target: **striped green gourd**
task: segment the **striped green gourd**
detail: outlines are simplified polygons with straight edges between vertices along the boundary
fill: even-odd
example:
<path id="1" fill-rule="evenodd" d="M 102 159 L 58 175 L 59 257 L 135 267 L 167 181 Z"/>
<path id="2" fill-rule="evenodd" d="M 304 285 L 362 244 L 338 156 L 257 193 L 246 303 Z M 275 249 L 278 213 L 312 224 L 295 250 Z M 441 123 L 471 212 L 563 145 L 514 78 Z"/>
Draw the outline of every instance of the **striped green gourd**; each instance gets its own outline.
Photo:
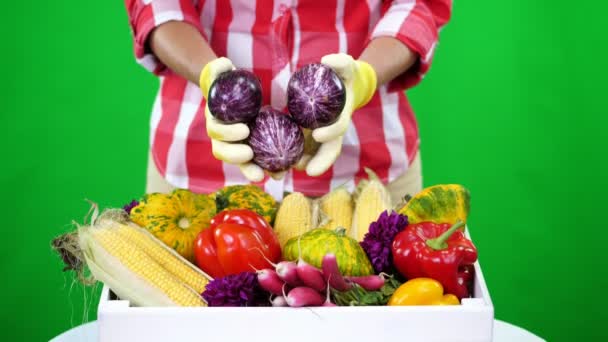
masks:
<path id="1" fill-rule="evenodd" d="M 265 192 L 259 187 L 255 185 L 231 185 L 218 190 L 215 195 L 217 211 L 236 209 L 248 209 L 254 211 L 265 218 L 268 223 L 273 224 L 276 214 L 278 205 L 273 197 L 269 194 Z"/>
<path id="2" fill-rule="evenodd" d="M 470 193 L 464 186 L 457 184 L 445 184 L 443 185 L 437 185 L 426 188 L 412 198 L 401 208 L 397 211 L 401 214 L 407 215 L 410 224 L 428 221 L 439 223 L 448 223 L 453 224 L 459 221 L 466 223 L 470 208 Z"/>
<path id="3" fill-rule="evenodd" d="M 350 237 L 345 235 L 345 228 L 339 228 L 332 230 L 318 228 L 288 240 L 284 247 L 283 252 L 285 260 L 296 261 L 300 255 L 300 250 L 302 259 L 308 263 L 316 267 L 321 268 L 322 260 L 325 255 L 329 253 L 335 254 L 337 259 L 340 271 L 343 275 L 354 276 L 363 276 L 373 274 L 373 268 L 365 252 L 356 240 Z"/>

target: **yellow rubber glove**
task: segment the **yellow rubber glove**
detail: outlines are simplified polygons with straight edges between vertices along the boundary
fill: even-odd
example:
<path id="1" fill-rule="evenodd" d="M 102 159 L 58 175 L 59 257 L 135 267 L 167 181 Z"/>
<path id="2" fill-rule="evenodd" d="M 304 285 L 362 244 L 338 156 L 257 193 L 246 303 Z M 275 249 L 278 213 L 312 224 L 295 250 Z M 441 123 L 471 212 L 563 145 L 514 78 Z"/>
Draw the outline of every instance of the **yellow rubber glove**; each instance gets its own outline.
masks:
<path id="1" fill-rule="evenodd" d="M 212 115 L 207 104 L 205 110 L 207 133 L 212 142 L 212 152 L 214 157 L 227 163 L 239 165 L 241 171 L 247 179 L 253 182 L 261 181 L 264 176 L 264 171 L 258 166 L 252 163 L 253 155 L 253 150 L 246 144 L 234 143 L 246 139 L 250 133 L 248 126 L 244 123 L 228 124 L 223 123 Z M 236 69 L 228 58 L 222 57 L 209 62 L 201 71 L 199 84 L 203 95 L 206 99 L 208 98 L 209 90 L 214 81 L 222 73 Z"/>
<path id="2" fill-rule="evenodd" d="M 306 173 L 310 176 L 319 176 L 330 168 L 338 157 L 341 151 L 343 137 L 350 123 L 353 111 L 366 105 L 371 99 L 376 91 L 377 81 L 377 77 L 375 72 L 371 66 L 366 62 L 354 60 L 350 55 L 341 53 L 326 55 L 321 59 L 321 63 L 326 65 L 333 69 L 342 80 L 344 84 L 346 93 L 346 100 L 345 105 L 336 122 L 328 126 L 317 128 L 312 131 L 312 138 L 320 145 L 314 155 L 306 153 L 298 163 L 296 168 L 301 169 L 306 169 Z"/>

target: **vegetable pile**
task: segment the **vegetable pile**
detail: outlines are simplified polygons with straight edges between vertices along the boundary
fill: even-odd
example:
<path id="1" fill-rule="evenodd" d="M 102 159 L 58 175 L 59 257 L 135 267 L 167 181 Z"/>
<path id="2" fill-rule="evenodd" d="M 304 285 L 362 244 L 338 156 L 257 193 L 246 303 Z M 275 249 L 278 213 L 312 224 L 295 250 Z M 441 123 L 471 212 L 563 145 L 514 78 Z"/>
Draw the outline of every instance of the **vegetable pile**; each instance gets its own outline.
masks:
<path id="1" fill-rule="evenodd" d="M 282 306 L 295 307 L 318 306 L 413 305 L 459 305 L 461 300 L 471 296 L 477 249 L 463 234 L 470 207 L 470 193 L 459 184 L 438 185 L 427 188 L 400 203 L 392 203 L 388 190 L 373 171 L 366 169 L 367 179 L 361 180 L 352 194 L 346 187 L 339 187 L 319 198 L 309 198 L 298 192 L 286 194 L 281 204 L 257 185 L 231 185 L 208 194 L 198 194 L 180 188 L 168 194 L 153 193 L 131 201 L 120 209 L 108 209 L 100 215 L 95 204 L 91 221 L 53 240 L 52 245 L 65 264 L 64 271 L 73 271 L 85 285 L 103 281 L 119 297 L 138 306 Z M 262 104 L 261 85 L 255 75 L 245 70 L 235 70 L 220 74 L 210 88 L 207 107 L 213 116 L 224 123 L 246 123 L 251 130 L 247 142 L 253 150 L 253 162 L 269 172 L 282 172 L 297 164 L 306 149 L 307 154 L 320 146 L 310 143 L 311 129 L 332 125 L 338 118 L 346 102 L 344 84 L 332 69 L 321 64 L 310 64 L 293 74 L 288 85 L 288 114 Z"/>
<path id="2" fill-rule="evenodd" d="M 340 187 L 315 200 L 298 193 L 288 194 L 280 204 L 256 185 L 225 187 L 212 194 L 196 194 L 181 188 L 170 194 L 149 194 L 118 209 L 109 209 L 100 215 L 95 213 L 90 223 L 55 239 L 53 245 L 66 265 L 64 271 L 74 271 L 83 283 L 91 284 L 98 280 L 107 284 L 119 297 L 139 306 L 285 306 L 458 305 L 461 299 L 471 297 L 477 250 L 463 232 L 469 209 L 469 193 L 461 185 L 438 185 L 423 190 L 404 205 L 399 203 L 394 210 L 386 189 L 370 170 L 369 179 L 361 181 L 354 193 Z M 412 223 L 406 212 L 414 212 L 416 220 L 422 217 L 433 218 L 428 221 Z M 92 277 L 84 276 L 87 269 Z"/>

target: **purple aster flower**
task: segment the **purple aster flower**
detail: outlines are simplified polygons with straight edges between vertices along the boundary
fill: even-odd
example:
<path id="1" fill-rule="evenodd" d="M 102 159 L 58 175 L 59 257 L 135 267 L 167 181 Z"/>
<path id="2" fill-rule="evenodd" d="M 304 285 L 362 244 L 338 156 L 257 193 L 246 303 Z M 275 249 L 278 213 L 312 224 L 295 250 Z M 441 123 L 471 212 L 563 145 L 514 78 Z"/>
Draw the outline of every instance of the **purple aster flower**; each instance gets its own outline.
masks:
<path id="1" fill-rule="evenodd" d="M 244 272 L 238 274 L 230 275 L 220 278 L 216 278 L 207 284 L 202 296 L 208 304 L 208 306 L 233 306 L 237 307 L 248 306 L 263 306 L 268 305 L 269 301 L 268 294 L 263 291 L 258 282 L 256 273 L 252 272 Z"/>
<path id="2" fill-rule="evenodd" d="M 123 205 L 123 210 L 127 212 L 127 214 L 130 214 L 131 210 L 138 205 L 139 205 L 139 201 L 135 200 L 132 200 L 132 201 L 124 206 Z"/>
<path id="3" fill-rule="evenodd" d="M 364 249 L 374 268 L 377 273 L 385 272 L 386 273 L 393 273 L 394 268 L 391 250 L 392 241 L 398 233 L 405 229 L 408 224 L 408 217 L 394 212 L 389 213 L 385 210 L 375 222 L 371 223 L 369 229 L 360 245 Z"/>

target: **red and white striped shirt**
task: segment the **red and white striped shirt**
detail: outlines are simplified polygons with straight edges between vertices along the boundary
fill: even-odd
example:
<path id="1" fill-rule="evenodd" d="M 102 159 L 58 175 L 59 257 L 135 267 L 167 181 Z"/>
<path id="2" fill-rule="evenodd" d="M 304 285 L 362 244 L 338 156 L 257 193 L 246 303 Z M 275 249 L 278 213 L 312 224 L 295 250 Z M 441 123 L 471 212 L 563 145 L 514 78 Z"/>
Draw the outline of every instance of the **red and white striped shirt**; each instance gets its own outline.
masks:
<path id="1" fill-rule="evenodd" d="M 370 103 L 355 112 L 344 139 L 342 152 L 332 168 L 319 177 L 308 177 L 303 171 L 291 170 L 281 182 L 267 177 L 259 185 L 279 199 L 285 191 L 299 191 L 312 196 L 319 196 L 340 185 L 346 184 L 352 189 L 357 181 L 365 176 L 364 167 L 372 168 L 384 182 L 389 182 L 405 172 L 418 151 L 419 138 L 416 120 L 403 90 L 418 83 L 429 68 L 438 36 L 438 30 L 450 19 L 452 0 L 206 0 L 125 0 L 133 33 L 137 61 L 147 69 L 160 76 L 160 88 L 152 112 L 150 138 L 152 155 L 158 169 L 171 185 L 199 192 L 211 192 L 224 185 L 248 183 L 237 166 L 224 163 L 214 158 L 211 151 L 211 142 L 206 133 L 204 114 L 205 103 L 199 87 L 167 69 L 146 47 L 146 40 L 152 29 L 168 21 L 184 21 L 198 28 L 218 56 L 227 56 L 237 67 L 252 71 L 260 78 L 265 103 L 283 110 L 286 105 L 286 86 L 291 74 L 307 63 L 318 62 L 326 54 L 342 52 L 358 57 L 370 40 L 376 37 L 388 36 L 397 38 L 420 56 L 415 66 L 386 85 L 379 88 Z"/>

